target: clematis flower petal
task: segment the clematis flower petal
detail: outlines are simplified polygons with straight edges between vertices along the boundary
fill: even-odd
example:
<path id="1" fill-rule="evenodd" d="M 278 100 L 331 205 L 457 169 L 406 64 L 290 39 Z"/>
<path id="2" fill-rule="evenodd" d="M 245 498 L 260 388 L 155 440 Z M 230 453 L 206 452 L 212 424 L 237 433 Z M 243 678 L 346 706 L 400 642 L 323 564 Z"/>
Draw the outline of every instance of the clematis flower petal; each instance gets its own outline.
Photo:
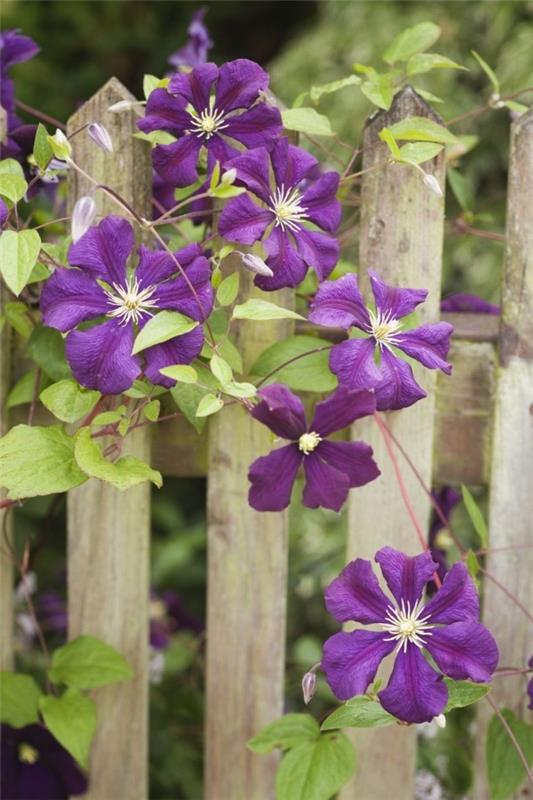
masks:
<path id="1" fill-rule="evenodd" d="M 446 360 L 450 344 L 450 337 L 453 332 L 453 326 L 446 322 L 424 325 L 418 328 L 396 334 L 396 345 L 408 355 L 416 359 L 425 366 L 432 369 L 440 369 L 447 374 L 451 374 L 452 366 Z"/>
<path id="2" fill-rule="evenodd" d="M 347 329 L 355 325 L 365 331 L 370 325 L 370 319 L 358 286 L 357 276 L 353 274 L 347 274 L 334 281 L 326 281 L 320 284 L 314 300 L 311 306 L 310 321 L 324 326 L 339 327 Z"/>
<path id="3" fill-rule="evenodd" d="M 292 489 L 303 455 L 296 444 L 289 444 L 270 453 L 266 456 L 256 459 L 251 466 L 248 475 L 251 485 L 248 498 L 250 506 L 259 511 L 281 511 L 289 505 Z"/>
<path id="4" fill-rule="evenodd" d="M 145 116 L 137 121 L 138 128 L 146 134 L 158 130 L 163 130 L 176 136 L 181 136 L 190 127 L 191 121 L 190 114 L 186 111 L 187 101 L 183 98 L 172 95 L 164 88 L 152 90 L 146 103 Z"/>
<path id="5" fill-rule="evenodd" d="M 272 163 L 276 185 L 279 187 L 283 186 L 284 190 L 294 187 L 302 181 L 308 174 L 312 170 L 317 166 L 318 162 L 310 153 L 294 145 L 291 145 L 286 137 L 282 137 L 272 150 L 271 155 Z"/>
<path id="6" fill-rule="evenodd" d="M 293 233 L 298 249 L 299 253 L 308 266 L 313 267 L 317 274 L 319 281 L 324 281 L 329 275 L 337 263 L 339 258 L 339 244 L 337 239 L 329 235 L 316 231 L 309 231 L 301 228 Z"/>
<path id="7" fill-rule="evenodd" d="M 313 419 L 308 429 L 316 432 L 323 438 L 336 431 L 341 430 L 351 424 L 357 419 L 367 416 L 373 413 L 375 409 L 375 399 L 373 393 L 367 390 L 350 390 L 343 386 L 339 386 L 335 392 L 316 405 Z"/>
<path id="8" fill-rule="evenodd" d="M 101 324 L 84 331 L 71 331 L 66 340 L 66 353 L 69 364 L 78 383 L 86 388 L 97 389 L 104 394 L 118 394 L 130 388 L 136 378 L 141 374 L 140 358 L 131 355 L 134 337 L 132 325 L 122 325 L 113 318 Z"/>
<path id="9" fill-rule="evenodd" d="M 321 666 L 325 674 L 328 685 L 339 700 L 347 700 L 356 695 L 363 694 L 374 679 L 381 662 L 394 648 L 395 642 L 385 641 L 386 634 L 361 630 L 348 633 L 340 632 L 333 635 L 324 644 Z"/>
<path id="10" fill-rule="evenodd" d="M 211 273 L 208 260 L 203 256 L 199 256 L 186 267 L 184 275 L 180 274 L 174 279 L 159 284 L 154 293 L 152 299 L 157 303 L 157 308 L 175 310 L 197 321 L 205 321 L 212 311 L 214 300 L 214 294 L 210 279 Z"/>
<path id="11" fill-rule="evenodd" d="M 107 216 L 96 226 L 91 227 L 76 243 L 71 245 L 68 252 L 68 259 L 70 264 L 80 267 L 92 273 L 94 277 L 98 277 L 110 283 L 123 283 L 126 275 L 126 264 L 134 246 L 134 235 L 132 227 L 128 221 L 118 216 Z"/>
<path id="12" fill-rule="evenodd" d="M 349 339 L 333 347 L 330 354 L 329 363 L 330 369 L 338 378 L 340 383 L 351 389 L 367 389 L 378 384 L 381 377 L 380 373 L 374 361 L 374 351 L 375 345 L 372 338 L 363 339 Z"/>
<path id="13" fill-rule="evenodd" d="M 428 551 L 414 557 L 409 557 L 403 553 L 390 547 L 384 547 L 377 552 L 375 558 L 381 569 L 388 586 L 399 605 L 403 601 L 406 605 L 409 601 L 412 608 L 421 597 L 425 586 L 431 579 L 438 566 L 432 559 Z"/>
<path id="14" fill-rule="evenodd" d="M 373 452 L 371 447 L 364 442 L 343 442 L 321 441 L 316 450 L 317 454 L 328 464 L 346 475 L 350 482 L 350 489 L 365 485 L 380 476 L 380 471 L 372 457 Z"/>
<path id="15" fill-rule="evenodd" d="M 264 146 L 282 133 L 282 123 L 280 114 L 278 110 L 261 102 L 249 110 L 228 119 L 227 126 L 223 131 L 223 135 L 237 140 L 250 149 Z"/>
<path id="16" fill-rule="evenodd" d="M 241 108 L 247 108 L 259 98 L 259 92 L 267 89 L 269 82 L 269 76 L 259 65 L 249 59 L 239 59 L 227 62 L 220 67 L 216 91 L 215 105 L 217 109 L 228 112 Z"/>
<path id="17" fill-rule="evenodd" d="M 448 624 L 463 621 L 479 620 L 480 611 L 478 594 L 471 578 L 464 564 L 458 562 L 452 566 L 446 576 L 440 589 L 425 607 L 425 614 L 431 614 L 431 623 L 441 623 Z"/>
<path id="18" fill-rule="evenodd" d="M 274 277 L 257 276 L 254 283 L 265 291 L 271 291 L 285 287 L 296 287 L 303 279 L 307 271 L 306 265 L 294 248 L 289 236 L 278 227 L 274 227 L 265 242 L 265 248 L 267 255 L 266 264 L 274 272 Z"/>
<path id="19" fill-rule="evenodd" d="M 428 290 L 409 289 L 393 287 L 381 280 L 375 271 L 369 270 L 368 272 L 370 279 L 372 291 L 375 299 L 377 309 L 383 316 L 388 315 L 394 319 L 398 319 L 408 315 L 413 312 L 415 308 L 427 298 Z"/>
<path id="20" fill-rule="evenodd" d="M 195 67 L 207 61 L 207 57 L 209 50 L 213 47 L 213 43 L 210 38 L 209 32 L 203 21 L 206 12 L 206 8 L 199 8 L 192 16 L 191 21 L 187 29 L 188 39 L 185 45 L 172 54 L 168 59 L 168 63 L 177 69 L 184 66 Z"/>
<path id="21" fill-rule="evenodd" d="M 428 395 L 415 380 L 411 366 L 405 361 L 384 347 L 381 353 L 381 359 L 379 367 L 380 379 L 374 388 L 378 410 L 394 410 L 407 407 Z"/>
<path id="22" fill-rule="evenodd" d="M 219 224 L 219 233 L 226 239 L 243 244 L 251 245 L 262 237 L 267 227 L 273 220 L 273 215 L 271 211 L 260 207 L 254 203 L 247 193 L 231 199 L 220 215 Z"/>
<path id="23" fill-rule="evenodd" d="M 207 148 L 208 154 L 208 174 L 211 174 L 217 161 L 220 163 L 221 167 L 227 168 L 227 162 L 238 156 L 239 152 L 236 148 L 230 145 L 228 141 L 222 136 L 216 133 L 203 142 Z M 207 182 L 203 188 L 204 192 L 208 189 Z M 205 199 L 203 202 L 207 202 Z"/>
<path id="24" fill-rule="evenodd" d="M 315 451 L 307 454 L 304 458 L 303 463 L 306 480 L 302 498 L 303 504 L 311 508 L 321 507 L 330 509 L 338 512 L 346 500 L 350 486 L 350 480 L 347 475 L 328 464 L 320 458 L 319 454 Z"/>
<path id="25" fill-rule="evenodd" d="M 385 619 L 390 601 L 380 587 L 370 561 L 358 558 L 347 565 L 342 571 L 339 576 L 330 583 L 325 592 L 325 601 L 328 612 L 339 622 L 355 621 L 365 624 L 382 623 Z"/>
<path id="26" fill-rule="evenodd" d="M 432 635 L 428 639 L 426 647 L 441 671 L 446 675 L 455 680 L 464 680 L 469 679 L 476 682 L 489 682 L 497 666 L 499 658 L 498 647 L 491 633 L 482 625 L 473 621 L 467 622 L 457 622 L 442 628 L 432 630 Z"/>
<path id="27" fill-rule="evenodd" d="M 266 203 L 270 202 L 271 193 L 269 169 L 270 160 L 268 152 L 265 147 L 261 147 L 245 152 L 226 164 L 227 169 L 233 168 L 236 170 L 237 180 L 242 183 L 253 193 Z"/>
<path id="28" fill-rule="evenodd" d="M 204 341 L 204 335 L 202 327 L 198 327 L 182 335 L 173 338 L 161 344 L 148 348 L 144 352 L 145 367 L 144 372 L 147 378 L 153 383 L 169 387 L 174 386 L 176 382 L 164 376 L 160 372 L 161 368 L 177 364 L 189 364 L 200 354 Z"/>
<path id="29" fill-rule="evenodd" d="M 44 325 L 54 328 L 66 333 L 80 323 L 108 313 L 112 308 L 104 291 L 96 282 L 93 277 L 77 269 L 68 269 L 60 268 L 44 283 L 41 294 L 40 304 Z"/>
<path id="30" fill-rule="evenodd" d="M 440 306 L 441 311 L 448 312 L 485 313 L 496 315 L 500 314 L 500 306 L 491 303 L 475 295 L 464 293 L 457 293 L 442 299 Z"/>
<path id="31" fill-rule="evenodd" d="M 443 711 L 447 703 L 448 691 L 441 675 L 435 672 L 425 659 L 421 652 L 416 646 L 409 644 L 405 653 L 401 650 L 397 655 L 392 674 L 387 687 L 380 692 L 378 696 L 385 710 L 399 719 L 411 723 L 429 722 Z"/>
<path id="32" fill-rule="evenodd" d="M 11 29 L 0 32 L 0 59 L 2 71 L 16 64 L 21 63 L 31 59 L 40 51 L 40 47 L 29 37 L 22 34 L 17 29 Z"/>
<path id="33" fill-rule="evenodd" d="M 160 283 L 174 275 L 180 273 L 175 261 L 166 250 L 154 250 L 141 246 L 139 250 L 139 262 L 135 272 L 135 277 L 138 281 L 141 289 Z M 198 244 L 192 244 L 174 253 L 175 258 L 183 269 L 187 270 L 192 261 L 202 255 L 202 250 Z"/>
<path id="34" fill-rule="evenodd" d="M 202 145 L 202 140 L 194 135 L 186 135 L 177 141 L 167 145 L 159 145 L 155 147 L 152 153 L 153 166 L 160 176 L 166 181 L 178 187 L 189 186 L 198 180 L 197 162 L 200 149 Z"/>
<path id="35" fill-rule="evenodd" d="M 213 63 L 209 62 L 200 65 L 187 73 L 180 72 L 173 75 L 170 80 L 168 87 L 168 91 L 172 94 L 179 96 L 192 105 L 197 112 L 201 112 L 209 107 L 210 92 L 213 84 L 219 75 L 219 68 Z"/>
<path id="36" fill-rule="evenodd" d="M 307 215 L 311 222 L 328 232 L 334 233 L 340 224 L 341 216 L 341 204 L 336 198 L 340 177 L 337 172 L 330 171 L 325 173 L 309 186 L 301 198 L 301 204 L 307 211 Z"/>
<path id="37" fill-rule="evenodd" d="M 285 439 L 296 440 L 306 431 L 306 421 L 304 407 L 299 397 L 291 392 L 285 385 L 274 383 L 265 387 L 258 392 L 260 401 L 251 411 L 252 416 L 265 425 L 277 435 Z"/>

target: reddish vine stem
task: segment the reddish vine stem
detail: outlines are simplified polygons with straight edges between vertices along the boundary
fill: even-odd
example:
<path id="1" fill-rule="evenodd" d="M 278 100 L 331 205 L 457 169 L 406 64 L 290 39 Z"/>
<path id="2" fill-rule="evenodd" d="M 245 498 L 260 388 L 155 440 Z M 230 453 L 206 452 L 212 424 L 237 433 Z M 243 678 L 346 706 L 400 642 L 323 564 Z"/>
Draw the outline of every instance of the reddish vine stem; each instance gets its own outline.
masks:
<path id="1" fill-rule="evenodd" d="M 15 105 L 23 111 L 42 121 L 54 126 L 65 132 L 66 130 L 66 125 L 57 119 L 45 113 L 38 110 L 18 99 L 15 99 Z"/>

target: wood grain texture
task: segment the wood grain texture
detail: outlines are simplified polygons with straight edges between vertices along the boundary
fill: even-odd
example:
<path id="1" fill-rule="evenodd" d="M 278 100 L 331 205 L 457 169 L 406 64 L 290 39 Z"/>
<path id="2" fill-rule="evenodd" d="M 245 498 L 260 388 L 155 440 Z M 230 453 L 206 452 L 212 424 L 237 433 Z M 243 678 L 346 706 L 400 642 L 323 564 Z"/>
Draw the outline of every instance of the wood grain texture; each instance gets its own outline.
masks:
<path id="1" fill-rule="evenodd" d="M 287 513 L 258 513 L 249 507 L 247 501 L 248 486 L 247 471 L 254 459 L 273 448 L 269 430 L 252 419 L 242 406 L 235 404 L 210 420 L 209 436 L 208 515 L 208 601 L 206 698 L 207 702 L 205 792 L 206 800 L 273 800 L 277 755 L 255 755 L 246 748 L 246 741 L 283 713 L 288 523 Z M 245 366 L 250 366 L 261 351 L 290 332 L 290 323 L 283 321 L 277 323 L 239 322 L 237 333 L 238 347 L 243 354 Z M 242 273 L 241 298 L 253 296 L 252 277 Z M 291 300 L 291 293 L 285 290 L 272 294 L 271 301 L 286 306 Z"/>
<path id="2" fill-rule="evenodd" d="M 516 548 L 489 554 L 486 568 L 502 584 L 515 594 L 526 608 L 533 609 L 533 490 L 533 111 L 529 111 L 512 125 L 508 188 L 506 247 L 502 289 L 502 318 L 499 353 L 500 366 L 496 391 L 489 511 L 489 536 L 491 548 Z M 500 649 L 502 666 L 525 667 L 533 651 L 533 627 L 522 613 L 498 587 L 485 579 L 484 620 L 496 638 Z M 527 699 L 523 678 L 496 680 L 492 694 L 499 707 L 508 707 L 525 718 Z M 484 764 L 485 731 L 493 710 L 486 706 L 480 708 L 478 717 L 477 760 L 475 800 L 484 800 L 488 795 Z M 515 549 L 528 544 L 530 549 Z"/>
<path id="3" fill-rule="evenodd" d="M 147 483 L 122 493 L 101 481 L 91 480 L 68 494 L 68 556 L 69 634 L 71 638 L 83 633 L 93 635 L 116 647 L 128 660 L 134 671 L 134 680 L 101 689 L 95 693 L 99 723 L 90 759 L 90 789 L 85 797 L 89 800 L 143 800 L 147 797 L 148 745 L 148 634 L 150 499 L 150 488 Z M 132 96 L 114 77 L 68 121 L 69 133 L 92 121 L 103 123 L 110 133 L 114 147 L 113 153 L 102 152 L 84 131 L 73 139 L 73 158 L 93 177 L 116 191 L 141 215 L 148 216 L 150 212 L 151 177 L 150 156 L 146 143 L 133 139 L 136 117 L 132 111 L 114 115 L 106 110 L 118 100 L 134 100 Z M 125 440 L 124 452 L 149 461 L 149 436 L 144 428 Z M 69 206 L 71 210 L 77 197 L 93 191 L 91 184 L 74 171 L 69 170 Z M 94 195 L 99 215 L 122 213 L 119 207 L 99 189 Z"/>
<path id="4" fill-rule="evenodd" d="M 439 313 L 444 202 L 425 187 L 418 171 L 401 165 L 384 163 L 382 167 L 372 170 L 364 176 L 361 201 L 360 274 L 363 290 L 369 300 L 367 269 L 376 269 L 383 279 L 397 286 L 429 289 L 428 301 L 419 309 L 423 322 L 437 321 Z M 415 530 L 406 510 L 384 443 L 373 420 L 362 420 L 352 427 L 352 437 L 370 442 L 383 475 L 377 481 L 350 493 L 347 561 L 359 557 L 371 559 L 379 548 L 388 545 L 413 555 L 421 550 Z M 415 764 L 416 734 L 414 729 L 399 726 L 358 732 L 353 736 L 358 755 L 358 769 L 354 778 L 341 794 L 342 799 L 370 800 L 391 797 L 397 800 L 412 800 Z M 387 423 L 407 451 L 427 484 L 431 486 L 433 438 L 435 373 L 422 369 L 415 369 L 415 376 L 428 393 L 428 397 L 410 408 L 385 415 Z M 379 131 L 385 126 L 414 115 L 437 119 L 427 104 L 408 86 L 397 95 L 389 112 L 381 112 L 371 117 L 365 129 L 363 142 L 364 152 L 363 169 L 368 169 L 387 159 L 388 150 L 378 137 Z M 404 481 L 417 517 L 423 529 L 428 525 L 430 507 L 428 499 L 410 470 L 402 464 Z M 444 189 L 444 163 L 441 155 L 424 165 L 424 169 L 434 175 Z"/>

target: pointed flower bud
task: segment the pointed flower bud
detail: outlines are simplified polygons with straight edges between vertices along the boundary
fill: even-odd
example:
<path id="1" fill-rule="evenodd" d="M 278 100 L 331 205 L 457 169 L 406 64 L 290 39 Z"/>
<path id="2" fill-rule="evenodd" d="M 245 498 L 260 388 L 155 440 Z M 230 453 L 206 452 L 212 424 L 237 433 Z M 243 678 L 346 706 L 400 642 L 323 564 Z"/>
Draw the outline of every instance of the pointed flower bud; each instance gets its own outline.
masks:
<path id="1" fill-rule="evenodd" d="M 221 183 L 225 185 L 229 185 L 233 184 L 237 176 L 237 172 L 235 168 L 231 168 L 223 173 L 221 180 Z"/>
<path id="2" fill-rule="evenodd" d="M 315 673 L 310 671 L 304 674 L 302 681 L 302 690 L 304 702 L 307 706 L 311 700 L 315 693 L 316 689 L 317 682 L 317 678 Z"/>
<path id="3" fill-rule="evenodd" d="M 111 138 L 106 128 L 101 123 L 91 123 L 88 127 L 88 134 L 90 136 L 100 149 L 109 152 L 113 152 L 113 146 Z"/>
<path id="4" fill-rule="evenodd" d="M 247 270 L 256 274 L 264 276 L 272 277 L 274 273 L 263 260 L 263 259 L 254 254 L 239 252 L 241 251 L 236 251 L 239 256 L 240 256 L 242 264 Z"/>
<path id="5" fill-rule="evenodd" d="M 74 206 L 71 224 L 71 233 L 73 242 L 76 243 L 88 230 L 95 218 L 96 214 L 96 206 L 94 200 L 89 196 L 84 196 L 79 199 Z"/>
<path id="6" fill-rule="evenodd" d="M 444 729 L 446 726 L 446 720 L 445 716 L 442 712 L 434 718 L 436 725 L 440 728 Z"/>
<path id="7" fill-rule="evenodd" d="M 431 190 L 435 194 L 440 197 L 443 197 L 443 193 L 439 183 L 437 179 L 433 175 L 426 173 L 424 173 L 423 181 L 425 186 Z"/>
<path id="8" fill-rule="evenodd" d="M 66 160 L 70 158 L 72 153 L 72 148 L 70 143 L 66 136 L 60 129 L 56 129 L 56 133 L 52 136 L 47 137 L 49 143 L 53 151 L 55 157 L 61 160 Z"/>

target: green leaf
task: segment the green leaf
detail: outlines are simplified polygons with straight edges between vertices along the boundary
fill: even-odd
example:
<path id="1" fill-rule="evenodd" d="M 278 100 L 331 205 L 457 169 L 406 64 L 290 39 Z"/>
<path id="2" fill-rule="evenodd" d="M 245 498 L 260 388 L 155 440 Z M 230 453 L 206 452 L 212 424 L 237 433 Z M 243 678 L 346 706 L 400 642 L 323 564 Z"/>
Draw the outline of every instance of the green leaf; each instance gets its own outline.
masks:
<path id="1" fill-rule="evenodd" d="M 82 484 L 88 478 L 78 467 L 74 458 L 74 439 L 65 432 L 63 426 L 55 425 L 45 427 L 16 425 L 0 441 L 0 485 L 8 489 L 8 498 L 17 499 L 63 492 Z"/>
<path id="2" fill-rule="evenodd" d="M 133 137 L 150 142 L 153 146 L 170 144 L 176 141 L 176 137 L 166 131 L 158 130 L 147 133 L 141 132 L 132 134 Z"/>
<path id="3" fill-rule="evenodd" d="M 21 165 L 15 159 L 5 159 L 0 162 L 0 194 L 8 199 L 15 204 L 25 195 L 27 189 L 27 185 Z"/>
<path id="4" fill-rule="evenodd" d="M 510 110 L 516 112 L 520 114 L 524 113 L 529 110 L 529 107 L 521 103 L 511 100 L 504 100 L 504 105 Z"/>
<path id="5" fill-rule="evenodd" d="M 194 385 L 183 383 L 179 383 L 170 389 L 170 393 L 176 405 L 182 413 L 185 418 L 195 429 L 200 434 L 205 426 L 206 418 L 196 417 L 196 411 L 201 400 L 208 392 L 204 388 Z"/>
<path id="6" fill-rule="evenodd" d="M 399 148 L 394 137 L 388 128 L 384 127 L 379 133 L 379 138 L 386 143 L 389 148 L 391 154 L 396 160 L 401 159 L 401 153 Z"/>
<path id="7" fill-rule="evenodd" d="M 33 153 L 37 166 L 44 172 L 53 156 L 53 152 L 48 140 L 48 134 L 47 130 L 43 124 L 39 123 L 35 136 Z"/>
<path id="8" fill-rule="evenodd" d="M 31 403 L 35 392 L 35 383 L 37 375 L 37 370 L 34 368 L 22 376 L 11 389 L 7 397 L 6 404 L 7 408 L 12 408 L 25 403 Z M 42 383 L 42 379 L 40 380 L 40 387 Z"/>
<path id="9" fill-rule="evenodd" d="M 209 187 L 210 191 L 213 191 L 219 183 L 221 168 L 220 170 L 220 162 L 217 160 L 213 169 L 210 180 Z"/>
<path id="10" fill-rule="evenodd" d="M 71 369 L 66 362 L 64 339 L 58 330 L 41 325 L 34 328 L 27 345 L 27 349 L 30 356 L 43 371 L 55 382 L 72 377 Z"/>
<path id="11" fill-rule="evenodd" d="M 156 399 L 150 401 L 147 405 L 143 407 L 143 413 L 146 419 L 152 422 L 156 422 L 159 417 L 160 411 L 160 401 Z"/>
<path id="12" fill-rule="evenodd" d="M 519 788 L 526 778 L 526 771 L 508 734 L 497 715 L 493 715 L 488 728 L 486 742 L 486 757 L 488 782 L 492 800 L 506 800 Z M 533 764 L 533 726 L 518 719 L 511 710 L 504 709 L 500 712 L 511 729 L 523 752 L 529 765 Z"/>
<path id="13" fill-rule="evenodd" d="M 1 672 L 0 677 L 0 721 L 13 727 L 18 728 L 38 722 L 38 708 L 41 691 L 31 676 L 9 672 Z"/>
<path id="14" fill-rule="evenodd" d="M 412 163 L 420 164 L 432 159 L 442 151 L 444 146 L 441 144 L 430 142 L 418 142 L 414 143 L 407 143 L 400 148 L 400 158 L 405 161 Z"/>
<path id="15" fill-rule="evenodd" d="M 177 381 L 188 384 L 192 384 L 196 383 L 198 379 L 198 375 L 196 371 L 192 366 L 184 365 L 174 365 L 160 369 L 160 372 L 165 376 Z"/>
<path id="16" fill-rule="evenodd" d="M 318 113 L 314 108 L 300 107 L 282 111 L 282 117 L 283 125 L 285 129 L 299 132 L 310 135 L 329 136 L 334 136 L 329 119 L 324 115 Z"/>
<path id="17" fill-rule="evenodd" d="M 467 68 L 442 55 L 434 53 L 422 53 L 416 54 L 409 58 L 407 65 L 407 74 L 410 75 L 425 73 L 433 69 L 459 69 L 468 71 Z"/>
<path id="18" fill-rule="evenodd" d="M 471 52 L 474 57 L 482 69 L 489 79 L 493 87 L 494 93 L 499 94 L 500 90 L 500 86 L 499 81 L 496 75 L 492 69 L 476 51 L 472 50 Z"/>
<path id="19" fill-rule="evenodd" d="M 76 432 L 75 458 L 78 465 L 86 475 L 105 481 L 120 490 L 125 490 L 148 480 L 152 482 L 159 488 L 162 484 L 161 474 L 140 460 L 132 456 L 123 456 L 115 462 L 110 462 L 104 457 L 98 444 L 92 439 L 89 427 L 83 427 Z"/>
<path id="20" fill-rule="evenodd" d="M 216 198 L 223 199 L 229 199 L 240 195 L 246 192 L 246 188 L 225 184 L 223 183 L 218 186 L 210 191 L 210 195 Z"/>
<path id="21" fill-rule="evenodd" d="M 286 750 L 308 741 L 319 739 L 319 726 L 315 719 L 309 714 L 297 713 L 289 713 L 267 726 L 257 735 L 248 741 L 247 745 L 249 749 L 256 753 L 268 753 L 277 747 Z"/>
<path id="22" fill-rule="evenodd" d="M 393 76 L 389 74 L 370 73 L 369 77 L 361 85 L 361 91 L 370 101 L 380 108 L 387 110 L 390 108 L 394 94 L 394 87 Z"/>
<path id="23" fill-rule="evenodd" d="M 0 236 L 0 271 L 7 285 L 15 295 L 19 295 L 26 285 L 40 252 L 41 242 L 38 232 L 30 229 L 18 231 L 4 230 Z"/>
<path id="24" fill-rule="evenodd" d="M 210 361 L 210 368 L 212 373 L 222 386 L 223 386 L 233 380 L 233 374 L 231 368 L 227 362 L 217 354 L 215 352 Z"/>
<path id="25" fill-rule="evenodd" d="M 356 761 L 353 745 L 344 734 L 337 732 L 322 735 L 315 741 L 304 742 L 290 750 L 283 758 L 277 774 L 276 783 L 276 800 L 330 800 L 354 773 Z"/>
<path id="26" fill-rule="evenodd" d="M 426 50 L 434 44 L 440 36 L 441 30 L 439 26 L 432 22 L 423 22 L 406 29 L 396 36 L 383 55 L 384 61 L 390 65 L 398 61 L 407 61 L 411 56 Z"/>
<path id="27" fill-rule="evenodd" d="M 287 318 L 294 319 L 305 319 L 301 315 L 289 309 L 282 308 L 271 302 L 255 298 L 251 298 L 244 303 L 234 307 L 232 317 L 234 319 L 249 319 L 262 321 Z"/>
<path id="28" fill-rule="evenodd" d="M 196 410 L 196 417 L 207 417 L 221 410 L 224 404 L 222 399 L 211 393 L 209 393 L 204 395 L 200 401 Z"/>
<path id="29" fill-rule="evenodd" d="M 460 708 L 468 706 L 478 701 L 489 693 L 491 689 L 490 684 L 482 684 L 474 683 L 465 680 L 457 681 L 445 677 L 444 681 L 448 690 L 448 701 L 444 713 L 447 713 L 455 708 Z"/>
<path id="30" fill-rule="evenodd" d="M 328 362 L 330 349 L 329 342 L 312 336 L 304 335 L 295 335 L 273 345 L 265 350 L 259 357 L 251 369 L 251 374 L 261 377 L 268 375 L 277 367 L 292 359 L 296 359 L 273 374 L 270 381 L 283 382 L 293 390 L 329 392 L 337 386 L 337 379 L 329 369 Z M 327 348 L 319 352 L 310 352 L 322 347 Z"/>
<path id="31" fill-rule="evenodd" d="M 312 87 L 309 93 L 311 99 L 314 104 L 317 104 L 322 96 L 334 93 L 348 86 L 357 85 L 361 83 L 361 79 L 355 75 L 350 75 L 348 77 L 321 85 Z"/>
<path id="32" fill-rule="evenodd" d="M 457 142 L 457 137 L 446 128 L 430 119 L 417 116 L 413 116 L 393 124 L 389 128 L 396 140 L 423 141 L 427 141 L 445 144 Z"/>
<path id="33" fill-rule="evenodd" d="M 168 83 L 168 79 L 164 79 L 162 80 L 157 77 L 151 74 L 145 74 L 143 77 L 143 93 L 146 100 L 154 89 L 158 88 L 162 88 Z"/>
<path id="34" fill-rule="evenodd" d="M 90 689 L 122 681 L 133 677 L 133 671 L 125 659 L 115 648 L 96 638 L 88 635 L 82 635 L 54 651 L 51 666 L 48 672 L 50 678 L 53 683 L 62 684 L 79 689 Z"/>
<path id="35" fill-rule="evenodd" d="M 245 382 L 240 383 L 240 382 L 231 381 L 223 386 L 223 392 L 233 397 L 240 398 L 249 398 L 255 396 L 257 393 L 257 389 L 253 384 Z"/>
<path id="36" fill-rule="evenodd" d="M 92 421 L 90 426 L 95 427 L 106 426 L 120 421 L 126 408 L 123 404 L 115 410 L 99 413 Z"/>
<path id="37" fill-rule="evenodd" d="M 197 327 L 199 323 L 175 311 L 161 311 L 149 320 L 136 337 L 132 351 L 132 356 L 147 348 L 164 342 L 177 336 L 182 335 L 192 330 Z"/>
<path id="38" fill-rule="evenodd" d="M 480 566 L 479 561 L 475 553 L 471 550 L 469 550 L 466 557 L 465 562 L 469 573 L 472 578 L 478 587 L 479 582 L 477 577 L 480 570 Z"/>
<path id="39" fill-rule="evenodd" d="M 448 168 L 447 173 L 447 177 L 454 196 L 462 209 L 470 211 L 474 210 L 475 200 L 475 196 L 473 188 L 469 179 L 461 173 L 452 168 Z"/>
<path id="40" fill-rule="evenodd" d="M 221 306 L 230 306 L 235 300 L 239 290 L 240 277 L 238 272 L 234 272 L 223 280 L 218 287 L 216 294 L 216 299 Z"/>
<path id="41" fill-rule="evenodd" d="M 10 302 L 5 305 L 5 317 L 8 322 L 23 338 L 27 339 L 30 335 L 33 329 L 29 309 L 24 303 L 15 301 L 16 302 Z"/>
<path id="42" fill-rule="evenodd" d="M 468 489 L 464 484 L 461 488 L 463 502 L 474 528 L 480 539 L 483 548 L 488 547 L 488 532 L 486 523 L 482 513 L 473 497 Z"/>
<path id="43" fill-rule="evenodd" d="M 53 384 L 42 391 L 40 395 L 40 399 L 44 406 L 61 421 L 72 423 L 86 416 L 92 409 L 101 396 L 100 392 L 83 388 L 74 380 L 67 379 Z"/>
<path id="44" fill-rule="evenodd" d="M 27 282 L 28 285 L 34 283 L 42 282 L 46 280 L 50 277 L 51 273 L 50 269 L 46 265 L 41 262 L 37 261 L 33 269 Z"/>
<path id="45" fill-rule="evenodd" d="M 433 103 L 443 103 L 444 101 L 443 99 L 426 90 L 422 89 L 419 87 L 414 87 L 419 95 L 428 102 Z"/>
<path id="46" fill-rule="evenodd" d="M 88 759 L 91 745 L 97 723 L 95 702 L 90 698 L 75 688 L 70 688 L 59 698 L 46 695 L 41 697 L 39 707 L 47 727 L 64 748 L 69 752 L 84 769 L 88 769 Z"/>
<path id="47" fill-rule="evenodd" d="M 321 730 L 329 730 L 348 727 L 361 728 L 369 728 L 385 726 L 397 723 L 397 720 L 385 710 L 377 700 L 373 700 L 365 696 L 357 696 L 345 703 L 330 714 L 322 724 Z"/>

